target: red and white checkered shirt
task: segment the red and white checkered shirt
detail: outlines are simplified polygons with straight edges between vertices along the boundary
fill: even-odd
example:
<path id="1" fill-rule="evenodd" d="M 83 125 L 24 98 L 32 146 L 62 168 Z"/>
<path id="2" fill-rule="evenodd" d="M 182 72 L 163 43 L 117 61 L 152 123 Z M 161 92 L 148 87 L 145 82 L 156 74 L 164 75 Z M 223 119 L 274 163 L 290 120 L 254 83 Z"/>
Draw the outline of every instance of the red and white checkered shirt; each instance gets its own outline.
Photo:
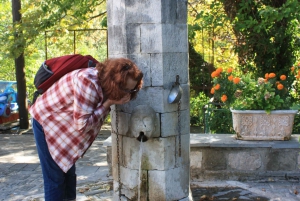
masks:
<path id="1" fill-rule="evenodd" d="M 42 126 L 44 130 L 45 136 L 51 156 L 60 168 L 66 173 L 85 152 L 90 146 L 95 139 L 100 130 L 103 123 L 109 112 L 103 105 L 103 93 L 97 75 L 98 71 L 93 68 L 83 68 L 85 69 L 76 70 L 69 73 L 64 76 L 39 97 L 29 111 L 32 117 L 38 121 Z"/>

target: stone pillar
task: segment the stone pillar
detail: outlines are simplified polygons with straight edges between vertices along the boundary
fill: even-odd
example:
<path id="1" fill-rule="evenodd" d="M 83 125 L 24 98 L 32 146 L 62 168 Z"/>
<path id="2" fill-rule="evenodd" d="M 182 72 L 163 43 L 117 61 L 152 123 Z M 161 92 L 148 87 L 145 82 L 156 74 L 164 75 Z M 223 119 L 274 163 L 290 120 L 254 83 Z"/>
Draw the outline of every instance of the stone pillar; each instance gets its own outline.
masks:
<path id="1" fill-rule="evenodd" d="M 108 22 L 108 49 L 109 57 L 125 57 L 131 59 L 140 67 L 144 74 L 144 84 L 142 89 L 139 93 L 137 99 L 125 105 L 112 106 L 111 116 L 112 126 L 112 160 L 115 196 L 113 200 L 118 200 L 119 180 L 121 184 L 121 192 L 123 200 L 145 200 L 155 201 L 160 200 L 188 200 L 189 194 L 189 156 L 190 144 L 189 115 L 189 93 L 188 60 L 187 11 L 187 0 L 107 0 Z M 168 103 L 168 97 L 176 78 L 179 74 L 179 82 L 183 91 L 180 103 Z M 145 143 L 135 139 L 140 132 L 150 136 Z M 140 159 L 139 155 L 141 143 L 143 148 L 141 171 L 141 185 L 139 185 L 139 177 Z M 154 116 L 144 110 L 154 111 Z M 117 149 L 117 136 L 119 143 L 119 153 Z M 141 122 L 145 128 L 138 126 Z M 118 157 L 120 162 L 118 167 Z M 116 118 L 119 120 L 117 125 Z M 120 174 L 117 173 L 120 168 Z"/>

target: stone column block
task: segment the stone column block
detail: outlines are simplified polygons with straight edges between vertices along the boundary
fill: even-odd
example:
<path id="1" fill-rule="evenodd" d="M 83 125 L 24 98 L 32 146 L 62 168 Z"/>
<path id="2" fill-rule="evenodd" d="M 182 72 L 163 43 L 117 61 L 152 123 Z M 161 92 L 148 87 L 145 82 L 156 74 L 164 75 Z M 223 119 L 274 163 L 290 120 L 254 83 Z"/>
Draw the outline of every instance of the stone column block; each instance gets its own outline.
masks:
<path id="1" fill-rule="evenodd" d="M 173 136 L 177 136 L 179 132 L 178 119 L 178 112 L 177 111 L 173 112 L 165 113 L 161 114 L 161 136 L 164 137 Z M 189 119 L 189 110 L 180 110 L 179 115 L 180 113 L 180 126 L 181 130 L 180 131 L 182 135 L 191 133 L 190 132 Z"/>
<path id="2" fill-rule="evenodd" d="M 171 89 L 171 87 L 167 89 L 165 89 L 162 87 L 144 87 L 146 88 L 142 88 L 138 94 L 137 99 L 133 100 L 126 104 L 118 106 L 118 110 L 125 111 L 123 112 L 131 113 L 134 107 L 138 105 L 147 105 L 155 110 L 155 112 L 160 113 L 174 112 L 177 111 L 177 103 L 171 104 L 168 103 L 168 97 L 170 93 Z M 181 85 L 183 92 L 181 99 L 181 110 L 189 110 L 189 85 L 187 84 L 183 84 Z M 115 106 L 111 106 L 112 110 L 115 110 Z M 188 115 L 183 118 L 189 118 L 189 113 Z"/>
<path id="3" fill-rule="evenodd" d="M 127 43 L 125 25 L 110 25 L 108 28 L 108 38 L 110 38 L 112 37 L 116 39 L 112 40 L 108 40 L 108 48 L 111 54 L 120 54 L 126 52 L 127 52 Z"/>
<path id="4" fill-rule="evenodd" d="M 181 135 L 181 139 L 179 142 L 179 136 L 176 136 L 176 167 L 180 167 L 182 166 L 189 165 L 190 167 L 190 157 L 189 159 L 190 153 L 190 135 L 189 133 L 187 134 Z M 179 144 L 181 144 L 181 155 L 179 155 Z"/>
<path id="5" fill-rule="evenodd" d="M 175 53 L 181 52 L 183 53 L 187 53 L 186 50 L 188 49 L 188 45 L 187 24 L 163 24 L 162 27 L 162 40 L 165 45 L 163 45 L 163 50 L 164 52 Z M 185 66 L 188 64 L 187 62 Z"/>
<path id="6" fill-rule="evenodd" d="M 119 135 L 126 135 L 129 129 L 130 119 L 131 114 L 119 111 L 118 111 L 113 110 L 110 112 L 111 124 L 112 133 L 114 133 L 116 134 L 118 130 L 118 132 Z M 118 124 L 116 124 L 116 115 L 118 115 Z M 118 126 L 118 129 L 117 128 Z"/>
<path id="7" fill-rule="evenodd" d="M 120 25 L 125 24 L 126 18 L 125 11 L 126 9 L 125 4 L 125 0 L 109 0 L 107 3 L 107 20 L 109 25 L 108 28 L 111 26 L 116 25 Z M 115 38 L 114 39 L 115 41 Z"/>
<path id="8" fill-rule="evenodd" d="M 176 75 L 179 75 L 179 83 L 182 84 L 188 84 L 188 53 L 177 52 L 175 53 L 159 53 L 151 54 L 151 76 L 152 78 L 151 82 L 152 86 L 164 86 L 165 88 L 169 88 L 173 85 L 176 80 Z"/>
<path id="9" fill-rule="evenodd" d="M 161 18 L 161 22 L 164 23 L 168 23 L 175 24 L 177 15 L 177 4 L 174 4 L 174 0 L 163 0 L 165 1 L 161 1 L 161 11 L 162 9 Z"/>
<path id="10" fill-rule="evenodd" d="M 139 171 L 135 169 L 129 169 L 125 167 L 121 166 L 120 167 L 120 177 L 123 185 L 130 189 L 136 188 L 138 185 Z M 113 177 L 115 181 L 118 181 L 117 166 L 114 166 L 113 169 Z M 117 190 L 118 186 L 114 189 Z"/>
<path id="11" fill-rule="evenodd" d="M 129 169 L 122 166 L 121 165 L 120 170 L 121 174 L 120 175 L 122 185 L 122 189 L 121 193 L 126 196 L 127 199 L 134 200 L 138 200 L 138 192 L 139 184 L 141 188 L 140 195 L 140 200 L 143 201 L 147 201 L 148 183 L 148 178 L 147 171 L 141 171 L 141 173 L 137 170 Z M 119 183 L 118 182 L 118 177 L 116 167 L 114 167 L 114 172 L 113 176 L 114 180 L 114 190 L 115 194 L 118 194 Z"/>
<path id="12" fill-rule="evenodd" d="M 129 102 L 129 103 L 122 105 L 118 106 L 118 110 L 121 110 L 125 112 L 131 113 L 134 107 L 138 105 L 147 105 L 154 109 L 156 113 L 162 113 L 164 106 L 164 98 L 166 103 L 167 101 L 167 95 L 164 93 L 166 93 L 162 87 L 146 87 L 141 90 L 140 90 L 136 99 Z M 115 108 L 113 105 L 112 108 Z"/>
<path id="13" fill-rule="evenodd" d="M 111 135 L 112 152 L 112 157 L 111 162 L 113 167 L 116 166 L 117 166 L 118 162 L 118 157 L 120 161 L 121 166 L 123 163 L 123 144 L 122 140 L 123 136 L 121 135 L 118 136 L 119 142 L 119 154 L 118 156 L 117 147 L 117 135 L 113 133 Z"/>
<path id="14" fill-rule="evenodd" d="M 176 14 L 176 23 L 182 24 L 186 24 L 187 20 L 187 8 L 188 0 L 177 0 L 177 5 L 176 9 L 177 7 Z"/>
<path id="15" fill-rule="evenodd" d="M 167 138 L 151 138 L 147 141 L 142 143 L 143 154 L 142 155 L 142 169 L 145 170 L 157 169 L 158 170 L 167 170 L 175 167 L 175 137 L 169 137 Z M 124 159 L 124 166 L 128 168 L 135 169 L 139 169 L 140 159 L 139 155 L 141 147 L 141 142 L 133 138 L 123 137 L 123 147 Z"/>
<path id="16" fill-rule="evenodd" d="M 141 52 L 144 53 L 187 53 L 186 51 L 188 47 L 187 30 L 187 25 L 185 24 L 141 24 Z M 185 67 L 188 64 L 186 63 Z"/>
<path id="17" fill-rule="evenodd" d="M 159 23 L 161 22 L 162 8 L 161 4 L 165 1 L 157 0 L 144 0 L 142 1 L 126 1 L 126 22 L 129 23 Z M 143 11 L 141 12 L 136 12 L 138 11 Z"/>
<path id="18" fill-rule="evenodd" d="M 117 40 L 109 40 L 108 43 L 108 47 L 112 55 L 113 54 L 121 54 L 125 52 L 127 52 L 127 54 L 139 54 L 140 52 L 140 37 L 141 39 L 140 33 L 141 33 L 139 24 L 129 24 L 125 25 L 115 25 L 109 26 L 108 31 L 108 37 L 116 37 L 119 39 Z"/>
<path id="19" fill-rule="evenodd" d="M 130 54 L 140 54 L 141 50 L 140 52 L 141 47 L 140 45 L 141 35 L 140 24 L 127 24 L 125 29 L 126 33 L 125 33 L 127 37 L 126 37 L 127 53 Z M 131 37 L 128 37 L 129 36 Z"/>
<path id="20" fill-rule="evenodd" d="M 186 23 L 187 19 L 187 0 L 165 0 L 164 1 L 158 0 L 145 0 L 137 2 L 135 1 L 115 0 L 111 0 L 107 3 L 108 19 L 113 19 L 113 24 L 124 23 L 132 23 L 172 23 L 170 24 L 177 23 Z M 141 10 L 144 12 L 136 12 Z M 176 1 L 175 5 L 174 1 Z"/>
<path id="21" fill-rule="evenodd" d="M 133 54 L 127 55 L 128 58 L 133 60 L 140 69 L 142 69 L 143 75 L 143 87 L 147 87 L 151 86 L 151 79 L 154 79 L 152 78 L 151 77 L 151 58 L 149 54 L 144 54 L 141 53 L 137 54 Z"/>
<path id="22" fill-rule="evenodd" d="M 162 24 L 142 24 L 141 27 L 141 52 L 144 53 L 162 53 L 163 51 L 162 31 Z"/>
<path id="23" fill-rule="evenodd" d="M 154 201 L 163 200 L 168 201 L 175 200 L 179 200 L 189 196 L 189 166 L 187 165 L 188 166 L 183 166 L 176 168 L 163 171 L 156 170 L 152 170 L 148 172 L 149 182 L 149 200 Z"/>

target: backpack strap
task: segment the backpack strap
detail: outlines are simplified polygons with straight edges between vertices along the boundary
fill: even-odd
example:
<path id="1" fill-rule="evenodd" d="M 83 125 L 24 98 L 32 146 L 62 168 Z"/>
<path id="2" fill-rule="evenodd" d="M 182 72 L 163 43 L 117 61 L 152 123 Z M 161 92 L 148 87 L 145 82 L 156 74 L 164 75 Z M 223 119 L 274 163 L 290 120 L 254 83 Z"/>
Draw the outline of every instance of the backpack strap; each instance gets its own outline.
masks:
<path id="1" fill-rule="evenodd" d="M 38 97 L 41 93 L 39 91 L 35 91 L 33 95 L 32 105 L 33 105 Z"/>

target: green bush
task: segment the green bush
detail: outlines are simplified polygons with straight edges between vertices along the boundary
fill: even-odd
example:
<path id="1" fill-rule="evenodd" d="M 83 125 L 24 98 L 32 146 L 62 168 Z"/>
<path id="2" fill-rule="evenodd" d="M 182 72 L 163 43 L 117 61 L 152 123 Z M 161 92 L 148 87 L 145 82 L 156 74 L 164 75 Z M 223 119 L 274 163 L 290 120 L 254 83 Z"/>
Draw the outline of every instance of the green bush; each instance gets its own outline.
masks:
<path id="1" fill-rule="evenodd" d="M 298 112 L 295 116 L 294 123 L 293 127 L 292 134 L 300 134 L 300 115 Z"/>
<path id="2" fill-rule="evenodd" d="M 205 133 L 211 133 L 226 134 L 230 134 L 234 133 L 232 125 L 232 115 L 230 110 L 226 108 L 222 108 L 221 104 L 209 103 L 206 108 L 205 115 Z"/>
<path id="3" fill-rule="evenodd" d="M 209 97 L 206 96 L 204 92 L 200 92 L 197 97 L 191 97 L 190 100 L 190 125 L 193 126 L 204 126 L 204 109 L 205 105 L 209 102 Z"/>
<path id="4" fill-rule="evenodd" d="M 191 97 L 190 100 L 190 125 L 193 126 L 198 126 L 204 128 L 202 129 L 206 131 L 206 133 L 222 133 L 224 134 L 229 133 L 233 133 L 232 124 L 232 118 L 231 113 L 229 109 L 224 109 L 219 106 L 209 102 L 210 98 L 206 96 L 204 92 L 200 92 L 197 97 Z"/>

